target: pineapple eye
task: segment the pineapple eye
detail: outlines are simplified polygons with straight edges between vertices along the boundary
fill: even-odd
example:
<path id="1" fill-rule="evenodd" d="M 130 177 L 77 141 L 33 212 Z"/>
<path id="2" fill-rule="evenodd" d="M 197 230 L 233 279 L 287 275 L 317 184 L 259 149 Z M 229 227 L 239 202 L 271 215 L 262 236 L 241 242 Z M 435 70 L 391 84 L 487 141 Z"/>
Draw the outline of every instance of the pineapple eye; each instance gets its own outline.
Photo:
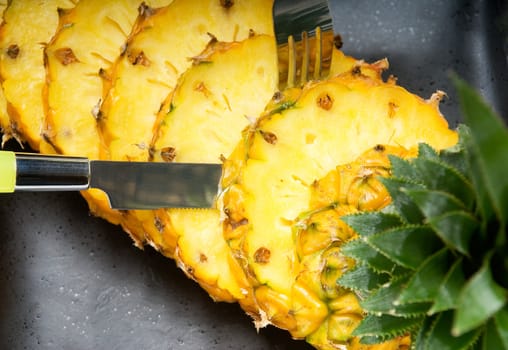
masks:
<path id="1" fill-rule="evenodd" d="M 161 150 L 160 154 L 162 159 L 166 162 L 171 162 L 175 159 L 176 155 L 176 151 L 174 147 L 165 147 Z"/>
<path id="2" fill-rule="evenodd" d="M 72 49 L 68 47 L 66 47 L 55 50 L 54 54 L 57 59 L 62 65 L 66 66 L 73 63 L 80 62 L 75 55 Z"/>
<path id="3" fill-rule="evenodd" d="M 254 254 L 254 261 L 257 263 L 262 264 L 266 264 L 268 263 L 270 259 L 271 253 L 269 249 L 265 247 L 259 247 Z"/>
<path id="4" fill-rule="evenodd" d="M 220 2 L 221 6 L 227 9 L 231 8 L 234 4 L 234 0 L 220 0 Z"/>
<path id="5" fill-rule="evenodd" d="M 274 145 L 277 143 L 277 137 L 274 133 L 260 130 L 260 132 L 264 140 L 268 143 Z"/>
<path id="6" fill-rule="evenodd" d="M 14 59 L 18 57 L 20 50 L 19 46 L 16 44 L 11 44 L 7 49 L 7 55 L 12 59 Z"/>
<path id="7" fill-rule="evenodd" d="M 328 111 L 329 110 L 333 107 L 333 102 L 334 102 L 332 98 L 328 93 L 323 93 L 325 94 L 321 94 L 317 99 L 317 106 L 321 108 Z"/>

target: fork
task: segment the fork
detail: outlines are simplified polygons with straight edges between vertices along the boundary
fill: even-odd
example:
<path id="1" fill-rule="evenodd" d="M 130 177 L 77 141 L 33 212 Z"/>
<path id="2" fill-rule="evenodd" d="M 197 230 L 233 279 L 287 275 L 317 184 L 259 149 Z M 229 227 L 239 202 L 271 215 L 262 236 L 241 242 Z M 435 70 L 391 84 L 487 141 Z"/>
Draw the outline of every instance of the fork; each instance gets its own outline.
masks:
<path id="1" fill-rule="evenodd" d="M 303 85 L 310 80 L 318 80 L 326 76 L 331 64 L 331 59 L 334 43 L 340 39 L 334 36 L 332 19 L 327 0 L 275 0 L 273 7 L 274 28 L 277 43 L 279 74 L 279 90 Z"/>

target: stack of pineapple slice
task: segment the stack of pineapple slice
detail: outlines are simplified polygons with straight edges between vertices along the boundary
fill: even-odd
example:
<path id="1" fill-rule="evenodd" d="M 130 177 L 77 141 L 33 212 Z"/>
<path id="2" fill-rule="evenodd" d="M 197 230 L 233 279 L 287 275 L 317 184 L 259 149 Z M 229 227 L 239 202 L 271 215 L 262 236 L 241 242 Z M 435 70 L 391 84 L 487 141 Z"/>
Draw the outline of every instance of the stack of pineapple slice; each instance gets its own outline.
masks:
<path id="1" fill-rule="evenodd" d="M 337 282 L 360 262 L 357 255 L 349 257 L 341 249 L 359 235 L 341 219 L 345 215 L 384 209 L 391 201 L 390 193 L 377 178 L 391 175 L 391 154 L 406 159 L 417 156 L 420 141 L 439 151 L 457 144 L 458 137 L 438 111 L 441 92 L 424 101 L 396 84 L 395 79 L 382 80 L 382 73 L 388 66 L 386 59 L 370 64 L 348 57 L 335 48 L 329 79 L 284 91 L 277 91 L 278 73 L 271 0 L 154 0 L 141 3 L 137 0 L 108 1 L 86 0 L 44 2 L 13 0 L 7 5 L 0 30 L 0 76 L 5 99 L 0 99 L 0 119 L 4 140 L 14 138 L 37 151 L 127 161 L 192 162 L 223 162 L 223 176 L 214 210 L 161 209 L 152 211 L 111 211 L 104 193 L 94 190 L 83 192 L 92 213 L 122 226 L 140 248 L 148 243 L 163 254 L 174 259 L 186 274 L 198 282 L 216 301 L 238 302 L 260 328 L 269 324 L 288 330 L 294 338 L 305 339 L 319 349 L 408 349 L 411 343 L 408 329 L 375 339 L 385 343 L 365 345 L 353 333 L 364 317 L 361 291 L 349 279 L 343 286 Z"/>

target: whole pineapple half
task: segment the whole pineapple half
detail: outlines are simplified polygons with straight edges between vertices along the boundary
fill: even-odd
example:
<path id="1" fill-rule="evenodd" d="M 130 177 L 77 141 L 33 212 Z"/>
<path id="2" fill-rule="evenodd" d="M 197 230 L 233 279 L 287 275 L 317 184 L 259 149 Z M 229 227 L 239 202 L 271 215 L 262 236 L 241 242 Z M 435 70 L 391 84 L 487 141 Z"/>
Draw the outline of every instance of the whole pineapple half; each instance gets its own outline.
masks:
<path id="1" fill-rule="evenodd" d="M 439 93 L 426 101 L 411 94 L 390 80 L 385 83 L 381 78 L 364 75 L 359 65 L 350 70 L 326 81 L 310 83 L 301 89 L 288 90 L 276 95 L 264 115 L 245 130 L 243 140 L 224 164 L 222 191 L 218 204 L 224 215 L 224 236 L 250 282 L 254 304 L 245 306 L 257 320 L 258 327 L 270 323 L 290 331 L 295 338 L 305 338 L 322 350 L 346 345 L 363 315 L 354 293 L 336 284 L 337 278 L 353 266 L 353 261 L 341 253 L 341 245 L 353 237 L 353 231 L 340 221 L 340 217 L 348 213 L 383 208 L 389 201 L 389 196 L 375 180 L 376 176 L 390 173 L 387 155 L 391 153 L 407 157 L 416 154 L 416 145 L 424 140 L 438 149 L 449 147 L 457 142 L 457 134 L 450 130 L 437 108 Z"/>
<path id="2" fill-rule="evenodd" d="M 357 261 L 355 269 L 345 274 L 338 282 L 361 295 L 361 305 L 368 315 L 354 332 L 365 343 L 375 343 L 403 333 L 411 332 L 415 349 L 508 349 L 508 262 L 506 256 L 507 248 L 508 182 L 506 175 L 508 156 L 508 128 L 464 82 L 455 80 L 462 102 L 465 120 L 469 127 L 460 126 L 460 144 L 439 152 L 427 144 L 420 144 L 417 157 L 407 160 L 390 156 L 391 173 L 380 180 L 392 199 L 392 203 L 382 211 L 348 215 L 342 219 L 359 234 L 359 238 L 343 246 L 343 253 Z"/>

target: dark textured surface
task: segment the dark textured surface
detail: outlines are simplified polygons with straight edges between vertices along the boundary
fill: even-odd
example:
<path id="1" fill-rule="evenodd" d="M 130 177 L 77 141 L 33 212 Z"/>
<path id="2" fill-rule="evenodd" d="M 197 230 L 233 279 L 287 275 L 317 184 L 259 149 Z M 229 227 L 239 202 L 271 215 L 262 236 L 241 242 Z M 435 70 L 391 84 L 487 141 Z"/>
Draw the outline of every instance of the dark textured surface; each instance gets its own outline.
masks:
<path id="1" fill-rule="evenodd" d="M 257 334 L 250 319 L 235 305 L 214 303 L 195 283 L 187 279 L 174 263 L 148 248 L 144 252 L 135 248 L 126 234 L 117 227 L 87 215 L 87 207 L 78 194 L 23 193 L 0 196 L 0 229 L 2 237 L 0 248 L 0 349 L 246 349 L 311 349 L 304 342 L 294 341 L 284 332 L 270 327 Z M 427 98 L 436 88 L 448 92 L 449 98 L 442 103 L 442 110 L 453 124 L 460 119 L 455 95 L 448 79 L 448 72 L 453 69 L 476 86 L 501 114 L 508 116 L 508 76 L 506 55 L 502 50 L 506 42 L 498 31 L 508 20 L 499 9 L 506 4 L 494 1 L 398 1 L 336 0 L 332 2 L 336 30 L 343 35 L 345 53 L 371 60 L 388 56 L 392 67 L 389 72 L 398 76 L 401 84 Z"/>

